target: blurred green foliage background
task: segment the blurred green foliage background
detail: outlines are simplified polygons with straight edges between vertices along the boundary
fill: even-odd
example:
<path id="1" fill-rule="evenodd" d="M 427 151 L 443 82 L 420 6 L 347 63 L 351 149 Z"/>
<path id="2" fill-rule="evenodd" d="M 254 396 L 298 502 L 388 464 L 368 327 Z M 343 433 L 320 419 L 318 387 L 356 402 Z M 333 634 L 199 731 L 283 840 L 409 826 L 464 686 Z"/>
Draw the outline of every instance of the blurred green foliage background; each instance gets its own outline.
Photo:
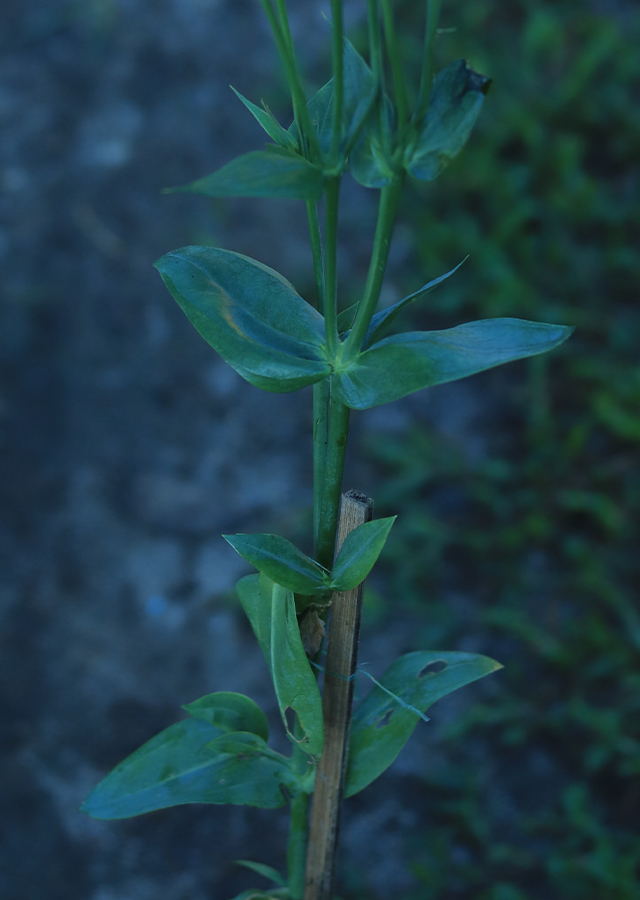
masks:
<path id="1" fill-rule="evenodd" d="M 414 870 L 423 883 L 415 898 L 632 900 L 640 896 L 640 614 L 638 609 L 640 393 L 640 114 L 640 10 L 635 3 L 592 4 L 562 0 L 457 0 L 443 4 L 438 67 L 459 56 L 495 81 L 469 146 L 436 184 L 409 190 L 405 208 L 419 269 L 433 278 L 470 253 L 470 261 L 413 316 L 416 327 L 440 328 L 475 318 L 506 315 L 576 325 L 576 333 L 561 351 L 485 378 L 506 428 L 478 458 L 453 438 L 416 426 L 408 439 L 370 437 L 366 452 L 386 472 L 376 509 L 383 516 L 403 509 L 387 546 L 390 607 L 379 616 L 397 616 L 400 608 L 424 614 L 424 646 L 455 647 L 466 634 L 484 634 L 485 648 L 507 665 L 489 699 L 447 730 L 447 770 L 424 776 L 433 800 L 431 821 L 416 837 Z M 418 61 L 422 4 L 402 4 L 407 55 Z M 477 763 L 479 750 L 493 760 L 505 792 L 499 796 L 487 789 L 487 773 Z M 461 612 L 447 598 L 466 591 L 475 601 Z"/>

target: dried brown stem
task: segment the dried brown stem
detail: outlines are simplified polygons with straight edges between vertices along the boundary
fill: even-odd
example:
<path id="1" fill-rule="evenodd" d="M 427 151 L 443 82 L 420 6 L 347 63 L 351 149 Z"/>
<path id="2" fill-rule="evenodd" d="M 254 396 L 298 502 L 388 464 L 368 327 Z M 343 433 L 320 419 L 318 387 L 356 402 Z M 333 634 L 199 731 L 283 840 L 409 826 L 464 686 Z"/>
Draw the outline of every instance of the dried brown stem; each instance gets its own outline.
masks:
<path id="1" fill-rule="evenodd" d="M 310 821 L 304 900 L 332 900 L 334 867 L 348 758 L 349 734 L 352 707 L 364 583 L 355 589 L 333 594 L 330 618 L 323 695 L 323 712 L 325 735 L 323 754 L 317 770 Z M 347 535 L 360 525 L 372 519 L 373 501 L 354 491 L 342 495 L 336 545 L 337 553 Z"/>

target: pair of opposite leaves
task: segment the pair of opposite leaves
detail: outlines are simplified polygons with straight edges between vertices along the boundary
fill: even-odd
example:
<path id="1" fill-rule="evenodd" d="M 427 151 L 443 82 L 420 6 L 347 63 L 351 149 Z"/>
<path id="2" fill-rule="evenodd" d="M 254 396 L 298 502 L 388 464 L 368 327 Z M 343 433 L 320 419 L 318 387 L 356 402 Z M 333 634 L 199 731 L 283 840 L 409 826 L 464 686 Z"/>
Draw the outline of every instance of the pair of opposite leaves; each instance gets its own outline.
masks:
<path id="1" fill-rule="evenodd" d="M 268 747 L 268 724 L 263 712 L 250 698 L 227 691 L 206 696 L 185 707 L 191 718 L 170 726 L 124 760 L 98 785 L 83 804 L 83 810 L 96 818 L 119 819 L 185 803 L 241 804 L 269 808 L 279 807 L 299 791 L 313 791 L 314 766 L 301 776 L 294 771 L 288 758 Z M 415 710 L 425 710 L 440 698 L 500 668 L 499 663 L 481 655 L 458 652 L 416 651 L 396 659 L 357 708 L 352 719 L 346 796 L 357 793 L 385 771 L 408 741 L 420 717 Z M 238 586 L 239 595 L 267 662 L 285 728 L 287 708 L 295 709 L 304 728 L 304 748 L 317 760 L 323 748 L 322 705 L 317 683 L 303 650 L 297 625 L 293 595 L 262 575 L 243 577 Z"/>
<path id="2" fill-rule="evenodd" d="M 330 377 L 338 397 L 350 408 L 365 409 L 395 400 L 422 388 L 456 380 L 504 363 L 545 352 L 561 344 L 571 334 L 572 328 L 509 318 L 486 319 L 438 331 L 404 333 L 381 337 L 401 310 L 450 276 L 455 269 L 374 316 L 359 353 L 346 364 L 328 357 L 325 341 L 324 318 L 310 306 L 284 277 L 268 267 L 241 254 L 210 247 L 188 247 L 168 253 L 155 264 L 166 285 L 200 335 L 247 381 L 267 391 L 290 392 Z M 346 329 L 350 323 L 343 318 Z"/>
<path id="3" fill-rule="evenodd" d="M 328 177 L 347 165 L 356 181 L 368 188 L 381 188 L 390 183 L 398 172 L 405 169 L 419 181 L 434 180 L 463 148 L 479 115 L 491 79 L 474 72 L 462 58 L 453 62 L 434 77 L 426 118 L 417 130 L 407 131 L 401 154 L 393 154 L 395 115 L 390 99 L 380 92 L 372 71 L 346 38 L 343 43 L 343 99 L 341 139 L 338 164 L 331 156 L 333 128 L 334 80 L 330 80 L 308 101 L 307 108 L 321 158 L 309 160 L 302 151 L 303 143 L 295 122 L 287 129 L 283 128 L 267 108 L 261 108 L 233 90 L 276 144 L 240 156 L 212 174 L 167 192 L 191 192 L 213 197 L 275 197 L 318 201 L 322 195 Z M 305 152 L 313 154 L 315 148 L 311 147 Z"/>

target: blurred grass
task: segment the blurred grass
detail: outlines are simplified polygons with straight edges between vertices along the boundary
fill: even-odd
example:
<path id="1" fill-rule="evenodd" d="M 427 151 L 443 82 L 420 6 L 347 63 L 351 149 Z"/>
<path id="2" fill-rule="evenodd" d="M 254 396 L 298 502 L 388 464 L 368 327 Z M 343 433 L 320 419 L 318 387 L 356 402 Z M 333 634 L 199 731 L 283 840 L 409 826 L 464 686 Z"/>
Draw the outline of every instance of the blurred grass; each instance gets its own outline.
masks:
<path id="1" fill-rule="evenodd" d="M 495 80 L 479 124 L 466 150 L 435 185 L 411 189 L 405 206 L 418 270 L 426 281 L 471 255 L 464 267 L 414 315 L 414 327 L 440 328 L 474 318 L 504 315 L 577 325 L 577 332 L 561 351 L 483 379 L 494 396 L 486 453 L 471 458 L 461 440 L 415 427 L 409 439 L 372 438 L 366 451 L 385 471 L 383 494 L 375 499 L 381 516 L 402 510 L 386 552 L 389 592 L 406 609 L 424 611 L 426 645 L 452 649 L 470 634 L 507 666 L 491 697 L 449 728 L 446 738 L 447 769 L 423 777 L 432 810 L 428 830 L 416 836 L 414 870 L 422 885 L 415 898 L 467 898 L 477 900 L 637 900 L 640 895 L 640 613 L 638 604 L 640 483 L 640 114 L 640 10 L 635 3 L 597 4 L 541 0 L 454 0 L 445 4 L 441 27 L 457 29 L 439 36 L 440 67 L 460 55 Z M 422 4 L 401 4 L 407 52 L 417 58 Z M 451 597 L 471 596 L 462 613 Z"/>

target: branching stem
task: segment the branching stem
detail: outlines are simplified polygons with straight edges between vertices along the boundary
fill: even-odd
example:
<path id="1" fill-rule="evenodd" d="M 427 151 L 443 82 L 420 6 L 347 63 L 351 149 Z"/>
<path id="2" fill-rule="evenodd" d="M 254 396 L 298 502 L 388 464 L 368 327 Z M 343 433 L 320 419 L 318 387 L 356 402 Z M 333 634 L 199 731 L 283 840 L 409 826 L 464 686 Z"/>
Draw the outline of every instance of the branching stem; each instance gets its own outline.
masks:
<path id="1" fill-rule="evenodd" d="M 361 346 L 378 301 L 383 282 L 397 210 L 404 182 L 404 172 L 397 175 L 389 185 L 382 189 L 371 260 L 363 297 L 351 332 L 344 345 L 343 360 L 345 363 L 356 355 Z"/>

